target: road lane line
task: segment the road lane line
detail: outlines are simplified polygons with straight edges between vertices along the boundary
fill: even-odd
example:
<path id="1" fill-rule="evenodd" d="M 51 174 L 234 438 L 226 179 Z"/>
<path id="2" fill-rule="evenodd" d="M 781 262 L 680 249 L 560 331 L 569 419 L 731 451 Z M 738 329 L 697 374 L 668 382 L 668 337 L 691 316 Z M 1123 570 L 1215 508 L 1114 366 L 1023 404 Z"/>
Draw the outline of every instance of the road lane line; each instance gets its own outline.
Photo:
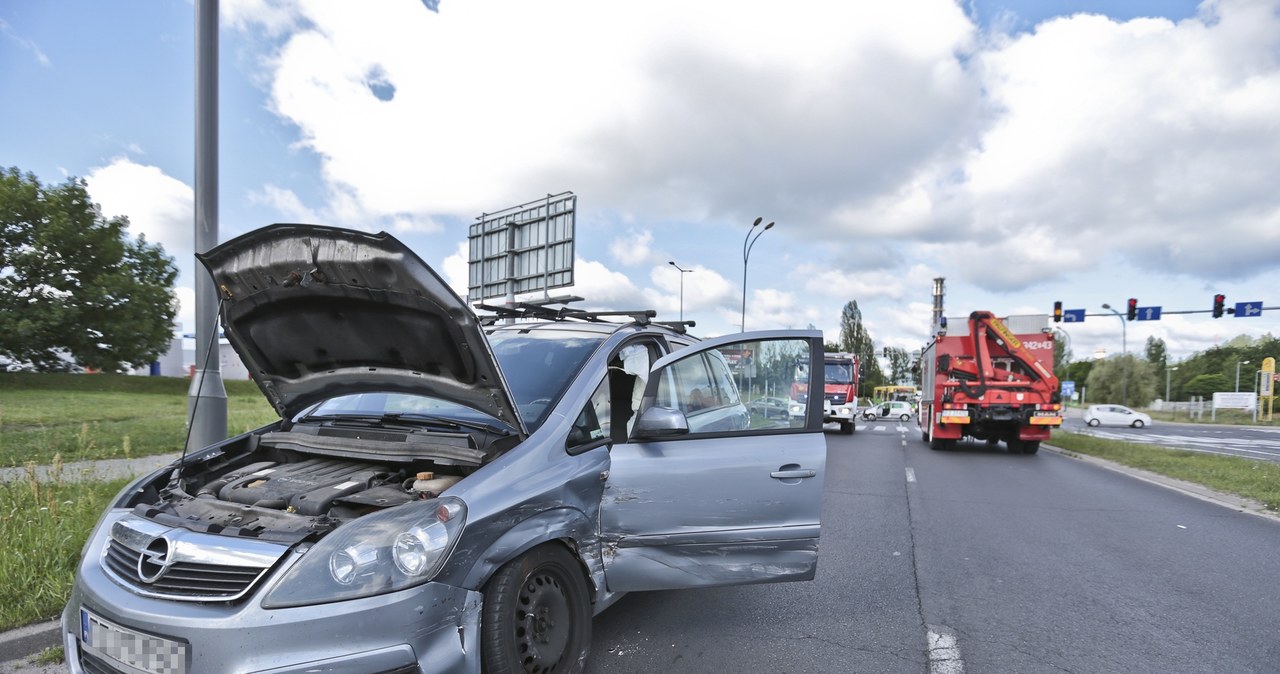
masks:
<path id="1" fill-rule="evenodd" d="M 909 467 L 905 468 L 906 475 L 906 479 L 908 483 L 912 483 L 916 482 L 916 477 L 913 468 Z"/>
<path id="2" fill-rule="evenodd" d="M 947 628 L 938 626 L 928 626 L 928 647 L 929 669 L 930 674 L 964 674 L 964 666 L 957 640 L 953 631 Z"/>

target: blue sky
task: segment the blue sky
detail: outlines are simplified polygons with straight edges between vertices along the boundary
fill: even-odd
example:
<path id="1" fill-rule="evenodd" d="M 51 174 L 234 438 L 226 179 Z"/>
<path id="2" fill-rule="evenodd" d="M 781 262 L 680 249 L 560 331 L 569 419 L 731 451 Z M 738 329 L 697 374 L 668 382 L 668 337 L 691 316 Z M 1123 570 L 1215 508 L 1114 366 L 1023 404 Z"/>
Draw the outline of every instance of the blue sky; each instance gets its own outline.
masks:
<path id="1" fill-rule="evenodd" d="M 655 307 L 665 319 L 678 317 L 680 276 L 667 261 L 696 270 L 684 277 L 684 313 L 707 335 L 737 330 L 742 292 L 742 240 L 756 215 L 777 222 L 750 254 L 747 328 L 818 326 L 834 341 L 843 303 L 857 299 L 877 344 L 917 349 L 926 337 L 931 278 L 947 277 L 947 314 L 1048 312 L 1054 300 L 1095 313 L 1131 298 L 1167 309 L 1208 309 L 1213 293 L 1280 306 L 1275 279 L 1280 267 L 1280 124 L 1280 0 L 1158 1 L 919 0 L 796 8 L 773 3 L 650 3 L 615 8 L 577 0 L 532 4 L 505 0 L 443 1 L 434 13 L 418 0 L 366 3 L 222 0 L 220 222 L 223 240 L 273 221 L 308 221 L 395 232 L 465 293 L 465 228 L 477 215 L 565 189 L 579 193 L 577 293 L 599 308 Z M 179 257 L 186 329 L 191 327 L 191 187 L 193 183 L 194 7 L 190 2 L 64 0 L 0 5 L 0 164 L 32 171 L 49 183 L 83 175 L 106 212 L 130 215 L 135 229 Z M 1127 327 L 1131 351 L 1151 335 L 1165 338 L 1176 358 L 1242 334 L 1280 333 L 1280 311 L 1256 319 L 1177 317 Z M 1115 319 L 1093 318 L 1069 329 L 1076 357 L 1121 348 Z"/>

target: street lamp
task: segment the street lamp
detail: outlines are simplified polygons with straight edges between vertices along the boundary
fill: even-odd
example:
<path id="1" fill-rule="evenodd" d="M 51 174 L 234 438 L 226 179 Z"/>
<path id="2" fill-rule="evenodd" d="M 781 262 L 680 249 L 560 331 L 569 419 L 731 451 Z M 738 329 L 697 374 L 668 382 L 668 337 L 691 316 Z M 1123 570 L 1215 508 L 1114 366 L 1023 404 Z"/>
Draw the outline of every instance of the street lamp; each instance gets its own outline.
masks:
<path id="1" fill-rule="evenodd" d="M 1242 364 L 1248 364 L 1251 362 L 1246 360 L 1237 362 L 1236 375 L 1235 392 L 1239 392 L 1240 368 Z"/>
<path id="2" fill-rule="evenodd" d="M 683 269 L 673 261 L 669 261 L 669 264 L 676 268 L 680 273 L 680 321 L 683 322 L 683 280 L 684 274 L 692 272 L 692 269 Z"/>
<path id="3" fill-rule="evenodd" d="M 773 227 L 775 222 L 771 221 L 760 230 L 755 229 L 762 223 L 763 217 L 757 217 L 749 230 L 747 235 L 744 239 L 744 266 L 742 300 L 742 306 L 741 315 L 742 319 L 741 326 L 741 331 L 745 333 L 745 306 L 747 290 L 747 266 L 750 252 L 758 238 L 767 230 Z"/>
<path id="4" fill-rule="evenodd" d="M 1122 404 L 1127 406 L 1127 328 L 1124 316 L 1105 302 L 1101 308 L 1111 311 L 1121 322 L 1122 326 Z"/>
<path id="5" fill-rule="evenodd" d="M 1166 368 L 1166 392 L 1165 401 L 1166 403 L 1170 402 L 1170 384 L 1171 372 L 1180 369 L 1177 367 L 1170 368 Z"/>

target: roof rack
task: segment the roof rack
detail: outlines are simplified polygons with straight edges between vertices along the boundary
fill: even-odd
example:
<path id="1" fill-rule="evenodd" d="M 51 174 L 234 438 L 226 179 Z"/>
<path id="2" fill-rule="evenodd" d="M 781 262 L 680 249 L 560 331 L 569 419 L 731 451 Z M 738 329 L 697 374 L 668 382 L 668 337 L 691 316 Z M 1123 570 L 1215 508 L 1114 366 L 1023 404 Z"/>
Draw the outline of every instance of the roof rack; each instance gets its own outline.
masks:
<path id="1" fill-rule="evenodd" d="M 512 305 L 499 306 L 480 303 L 474 304 L 475 308 L 493 312 L 493 315 L 478 316 L 481 325 L 492 325 L 500 319 L 535 319 L 559 321 L 573 319 L 591 322 L 605 322 L 604 317 L 628 317 L 633 321 L 642 325 L 648 325 L 656 315 L 656 310 L 612 311 L 586 311 L 565 306 L 557 308 L 539 304 L 519 302 Z M 693 322 L 685 322 L 691 326 Z"/>

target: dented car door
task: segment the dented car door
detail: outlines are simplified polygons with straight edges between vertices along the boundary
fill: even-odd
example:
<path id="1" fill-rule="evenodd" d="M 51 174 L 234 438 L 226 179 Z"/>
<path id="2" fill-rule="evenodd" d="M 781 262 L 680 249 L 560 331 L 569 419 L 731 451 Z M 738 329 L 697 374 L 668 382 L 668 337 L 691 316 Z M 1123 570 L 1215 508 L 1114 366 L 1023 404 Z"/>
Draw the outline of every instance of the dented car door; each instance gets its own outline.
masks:
<path id="1" fill-rule="evenodd" d="M 815 331 L 770 331 L 731 335 L 703 342 L 664 357 L 653 366 L 637 421 L 626 442 L 614 445 L 601 508 L 600 523 L 606 581 L 611 591 L 653 590 L 813 579 L 816 569 L 826 445 L 822 432 L 821 398 L 807 397 L 805 413 L 777 422 L 748 414 L 746 404 L 757 397 L 789 395 L 791 390 L 822 390 L 822 333 Z"/>

